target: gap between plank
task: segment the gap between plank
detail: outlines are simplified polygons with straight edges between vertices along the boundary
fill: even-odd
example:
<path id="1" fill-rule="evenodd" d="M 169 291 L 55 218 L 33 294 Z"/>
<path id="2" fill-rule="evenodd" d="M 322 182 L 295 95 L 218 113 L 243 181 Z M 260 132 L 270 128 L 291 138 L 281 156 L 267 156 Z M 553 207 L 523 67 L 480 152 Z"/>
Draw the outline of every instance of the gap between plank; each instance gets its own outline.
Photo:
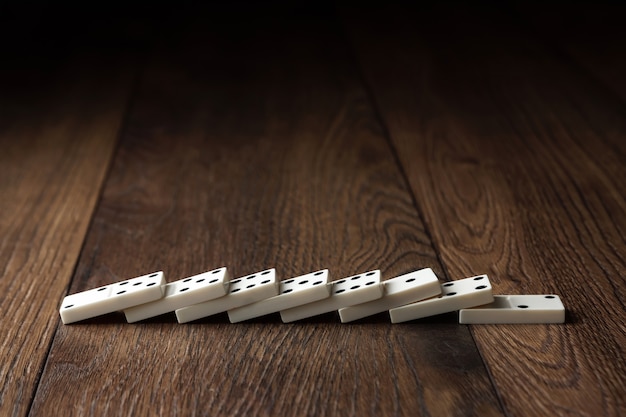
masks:
<path id="1" fill-rule="evenodd" d="M 382 133 L 390 149 L 405 185 L 411 198 L 420 220 L 424 227 L 424 232 L 429 239 L 436 256 L 438 262 L 446 279 L 451 280 L 448 269 L 442 260 L 438 246 L 423 215 L 421 208 L 418 202 L 414 191 L 410 184 L 407 173 L 399 157 L 397 149 L 393 143 L 390 132 L 384 120 L 372 89 L 368 82 L 362 69 L 352 41 L 346 30 L 344 19 L 340 18 L 342 23 L 340 30 L 346 43 L 350 50 L 350 58 L 356 71 L 356 77 L 359 81 L 373 110 L 374 118 L 380 126 Z M 482 364 L 488 376 L 493 391 L 496 397 L 502 413 L 506 416 L 511 415 L 504 405 L 503 400 L 495 384 L 493 376 L 477 343 L 473 331 L 468 329 L 471 338 L 481 359 Z"/>
<path id="2" fill-rule="evenodd" d="M 110 175 L 115 157 L 118 152 L 120 143 L 120 139 L 128 124 L 129 116 L 135 101 L 136 93 L 145 68 L 145 57 L 143 61 L 139 66 L 142 69 L 136 69 L 128 88 L 128 96 L 124 107 L 122 120 L 115 138 L 115 142 L 101 181 L 99 187 L 95 203 L 90 214 L 90 219 L 83 238 L 80 249 L 73 265 L 70 279 L 67 284 L 66 290 L 63 296 L 67 296 L 74 280 L 78 265 L 86 242 L 86 238 L 91 230 L 97 209 L 101 203 L 103 191 Z M 30 417 L 35 398 L 38 393 L 44 371 L 47 366 L 54 342 L 58 333 L 60 319 L 60 315 L 56 320 L 56 330 L 48 343 L 46 350 L 45 359 L 38 370 L 33 390 L 26 409 L 26 415 Z"/>

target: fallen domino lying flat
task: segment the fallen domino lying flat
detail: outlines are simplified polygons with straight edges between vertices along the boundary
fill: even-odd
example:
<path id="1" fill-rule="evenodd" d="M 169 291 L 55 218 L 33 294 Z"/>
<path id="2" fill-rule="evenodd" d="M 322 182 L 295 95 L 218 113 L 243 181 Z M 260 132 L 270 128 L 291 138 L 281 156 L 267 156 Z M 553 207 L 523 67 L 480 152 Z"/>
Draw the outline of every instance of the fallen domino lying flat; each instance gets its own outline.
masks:
<path id="1" fill-rule="evenodd" d="M 394 308 L 389 310 L 392 323 L 399 323 L 467 308 L 487 304 L 493 301 L 492 288 L 487 275 L 478 276 L 441 284 L 442 292 L 441 296 L 400 307 Z"/>
<path id="2" fill-rule="evenodd" d="M 333 311 L 345 307 L 370 301 L 382 297 L 383 293 L 380 277 L 380 271 L 376 270 L 335 281 L 327 284 L 330 288 L 330 296 L 321 300 L 289 309 L 283 310 L 280 312 L 282 320 L 286 323 L 311 317 Z"/>
<path id="3" fill-rule="evenodd" d="M 163 298 L 163 287 L 165 283 L 163 272 L 156 272 L 117 283 L 66 296 L 63 301 L 60 310 L 60 315 L 63 323 L 67 324 L 106 314 Z"/>
<path id="4" fill-rule="evenodd" d="M 382 283 L 384 292 L 383 297 L 372 301 L 352 306 L 339 309 L 340 320 L 344 323 L 353 321 L 411 303 L 441 294 L 441 285 L 431 268 L 426 268 L 384 281 Z"/>
<path id="5" fill-rule="evenodd" d="M 478 307 L 465 309 L 461 309 L 459 313 L 459 322 L 463 324 L 507 324 L 552 323 L 563 323 L 565 320 L 565 310 L 560 298 L 556 295 L 495 295 L 493 303 Z"/>
<path id="6" fill-rule="evenodd" d="M 202 318 L 206 317 L 259 301 L 278 294 L 279 286 L 276 276 L 275 269 L 272 268 L 231 281 L 228 294 L 222 297 L 216 299 L 182 308 L 176 310 L 177 319 L 179 323 L 185 323 Z"/>
<path id="7" fill-rule="evenodd" d="M 214 299 L 225 295 L 228 289 L 229 283 L 229 275 L 226 267 L 218 269 L 169 283 L 164 286 L 164 297 L 158 300 L 125 309 L 124 313 L 128 322 L 132 323 L 174 311 L 180 308 Z"/>
<path id="8" fill-rule="evenodd" d="M 237 308 L 228 311 L 229 320 L 233 323 L 239 322 L 262 316 L 316 301 L 329 297 L 330 293 L 330 286 L 327 285 L 329 277 L 328 270 L 322 270 L 280 282 L 279 294 L 275 296 L 250 304 Z"/>

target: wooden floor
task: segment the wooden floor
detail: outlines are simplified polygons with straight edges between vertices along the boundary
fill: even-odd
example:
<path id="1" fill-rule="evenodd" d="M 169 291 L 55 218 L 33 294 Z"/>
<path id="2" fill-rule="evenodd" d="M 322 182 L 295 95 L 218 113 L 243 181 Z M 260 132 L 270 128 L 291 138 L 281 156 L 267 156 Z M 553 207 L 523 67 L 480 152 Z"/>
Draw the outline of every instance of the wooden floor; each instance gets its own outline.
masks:
<path id="1" fill-rule="evenodd" d="M 409 9 L 401 5 L 371 8 L 342 5 L 294 6 L 240 2 L 230 6 L 132 7 L 102 4 L 98 10 L 52 3 L 34 12 L 24 6 L 3 15 L 4 60 L 0 73 L 0 416 L 162 415 L 251 416 L 625 416 L 626 412 L 626 42 L 622 8 L 610 5 L 528 5 L 493 8 L 447 4 Z M 129 326 L 119 313 L 68 326 L 60 323 L 58 309 L 64 295 L 161 269 L 169 282 L 225 265 L 235 277 L 274 266 L 281 279 L 328 267 L 333 279 L 379 268 L 385 279 L 430 266 L 443 281 L 487 273 L 498 294 L 557 293 L 568 309 L 565 325 L 458 325 L 456 313 L 391 326 L 385 313 L 345 326 L 334 313 L 287 325 L 276 314 L 233 326 L 225 314 L 180 326 L 172 314 Z"/>

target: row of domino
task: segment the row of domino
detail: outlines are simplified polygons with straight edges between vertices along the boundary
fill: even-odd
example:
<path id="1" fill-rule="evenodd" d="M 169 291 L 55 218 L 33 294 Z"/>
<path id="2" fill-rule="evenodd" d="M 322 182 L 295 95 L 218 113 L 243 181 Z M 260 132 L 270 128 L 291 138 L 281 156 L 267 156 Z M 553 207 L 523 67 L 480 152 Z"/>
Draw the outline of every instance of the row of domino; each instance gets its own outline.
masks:
<path id="1" fill-rule="evenodd" d="M 379 269 L 330 282 L 328 269 L 281 281 L 277 281 L 275 269 L 270 269 L 232 280 L 224 267 L 166 284 L 162 271 L 67 296 L 63 300 L 60 310 L 61 321 L 67 324 L 122 310 L 128 322 L 132 323 L 175 311 L 179 323 L 184 323 L 227 311 L 231 323 L 235 323 L 278 312 L 285 323 L 299 320 L 337 310 L 343 324 L 388 310 L 393 324 L 459 310 L 459 323 L 564 323 L 565 310 L 558 295 L 494 295 L 487 275 L 441 283 L 430 268 L 422 269 L 382 282 Z"/>

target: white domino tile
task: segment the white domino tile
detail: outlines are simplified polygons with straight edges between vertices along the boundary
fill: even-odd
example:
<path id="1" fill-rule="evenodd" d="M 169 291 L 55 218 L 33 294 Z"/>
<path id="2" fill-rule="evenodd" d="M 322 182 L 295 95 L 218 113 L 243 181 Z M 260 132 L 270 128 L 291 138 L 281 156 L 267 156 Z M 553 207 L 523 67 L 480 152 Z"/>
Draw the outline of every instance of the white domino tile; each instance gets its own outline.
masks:
<path id="1" fill-rule="evenodd" d="M 370 301 L 382 297 L 383 291 L 380 279 L 380 271 L 376 270 L 349 277 L 326 284 L 330 287 L 330 296 L 321 300 L 284 310 L 280 312 L 283 323 L 291 322 L 322 314 L 345 307 Z"/>
<path id="2" fill-rule="evenodd" d="M 162 271 L 150 274 L 66 296 L 61 304 L 60 315 L 63 323 L 67 324 L 106 314 L 163 298 L 163 287 L 165 283 Z"/>
<path id="3" fill-rule="evenodd" d="M 387 280 L 382 282 L 383 288 L 383 297 L 372 301 L 352 306 L 339 309 L 340 320 L 344 323 L 349 322 L 383 312 L 391 309 L 441 294 L 441 284 L 431 268 L 426 268 Z"/>
<path id="4" fill-rule="evenodd" d="M 391 309 L 389 310 L 392 323 L 398 323 L 445 313 L 486 304 L 493 302 L 492 287 L 486 274 L 478 276 L 455 281 L 448 282 L 441 285 L 442 292 L 439 297 L 426 300 Z"/>
<path id="5" fill-rule="evenodd" d="M 230 278 L 228 274 L 227 268 L 223 268 L 217 269 L 166 284 L 164 288 L 164 297 L 158 300 L 132 307 L 124 310 L 124 313 L 128 322 L 132 323 L 171 312 L 181 308 L 217 298 L 225 295 L 227 291 Z"/>
<path id="6" fill-rule="evenodd" d="M 276 278 L 275 268 L 263 271 L 230 281 L 229 291 L 225 296 L 201 303 L 182 308 L 176 310 L 176 315 L 179 323 L 185 323 L 205 317 L 224 312 L 274 296 L 278 294 L 279 284 Z"/>
<path id="7" fill-rule="evenodd" d="M 461 309 L 459 313 L 459 322 L 465 324 L 500 324 L 511 323 L 518 324 L 541 323 L 563 323 L 565 320 L 565 309 L 560 298 L 556 295 L 495 295 L 493 303 L 478 307 L 465 309 Z"/>
<path id="8" fill-rule="evenodd" d="M 239 322 L 262 316 L 316 301 L 329 297 L 330 293 L 330 286 L 327 285 L 329 277 L 328 270 L 322 270 L 280 282 L 279 291 L 278 295 L 241 307 L 234 309 L 228 311 L 229 318 L 232 323 Z"/>

